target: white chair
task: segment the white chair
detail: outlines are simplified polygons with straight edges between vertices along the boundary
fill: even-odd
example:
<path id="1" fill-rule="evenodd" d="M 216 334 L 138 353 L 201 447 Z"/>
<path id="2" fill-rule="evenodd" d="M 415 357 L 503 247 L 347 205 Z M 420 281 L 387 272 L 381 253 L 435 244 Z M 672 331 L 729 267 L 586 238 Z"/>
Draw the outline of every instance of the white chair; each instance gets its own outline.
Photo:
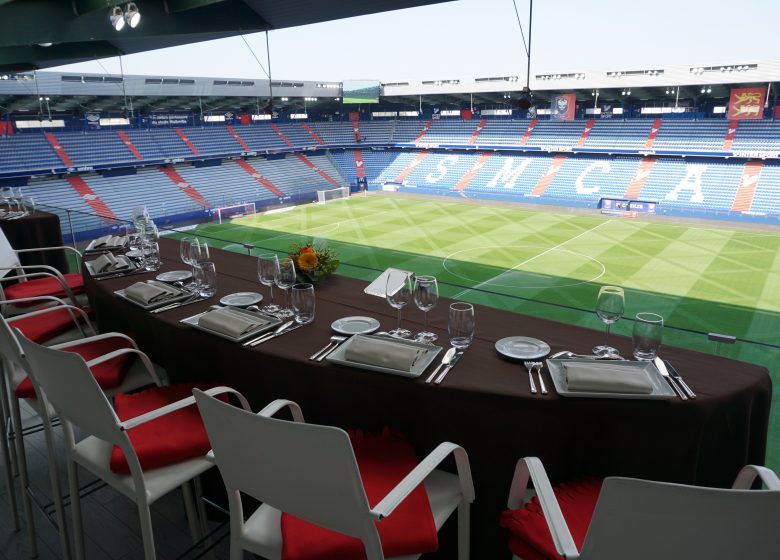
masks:
<path id="1" fill-rule="evenodd" d="M 522 508 L 528 496 L 528 481 L 532 481 L 543 515 L 542 530 L 545 524 L 550 531 L 557 558 L 589 560 L 660 560 L 723 559 L 748 558 L 752 559 L 777 557 L 780 553 L 780 481 L 773 471 L 760 466 L 746 466 L 739 473 L 731 489 L 710 488 L 618 477 L 604 478 L 580 551 L 575 543 L 541 461 L 533 456 L 518 460 L 507 504 L 512 511 Z M 766 489 L 750 490 L 757 476 L 763 483 Z"/>
<path id="2" fill-rule="evenodd" d="M 24 298 L 30 298 L 40 296 L 53 296 L 66 299 L 71 304 L 79 304 L 85 302 L 75 297 L 84 293 L 84 281 L 80 272 L 64 274 L 55 268 L 47 265 L 21 265 L 18 253 L 43 252 L 58 250 L 74 252 L 79 263 L 82 255 L 73 247 L 63 246 L 23 249 L 15 250 L 10 244 L 4 233 L 0 229 L 0 281 L 17 280 L 17 283 L 9 286 L 0 282 L 0 298 L 2 314 L 7 316 L 26 312 L 31 309 L 32 302 L 21 303 Z M 17 300 L 14 303 L 4 300 Z"/>
<path id="3" fill-rule="evenodd" d="M 195 389 L 194 394 L 213 447 L 213 454 L 227 488 L 230 507 L 231 539 L 231 560 L 241 559 L 245 550 L 271 560 L 280 559 L 283 545 L 280 524 L 282 511 L 324 528 L 360 539 L 365 549 L 368 560 L 379 560 L 384 558 L 376 523 L 391 515 L 398 505 L 422 482 L 427 493 L 437 532 L 454 510 L 458 510 L 458 559 L 467 560 L 469 555 L 470 505 L 475 498 L 467 454 L 460 446 L 443 442 L 412 470 L 400 483 L 372 508 L 368 502 L 349 437 L 343 430 L 334 427 L 305 424 L 300 408 L 292 401 L 276 400 L 256 414 L 252 413 L 245 399 L 231 389 L 222 387 L 203 392 Z M 264 503 L 245 521 L 240 492 L 260 500 Z M 458 476 L 434 468 L 449 454 L 454 455 Z M 244 409 L 234 407 L 212 396 L 226 392 L 235 393 Z M 270 418 L 283 407 L 288 407 L 294 418 L 293 422 Z M 408 560 L 420 555 L 403 557 Z"/>
<path id="4" fill-rule="evenodd" d="M 83 560 L 85 552 L 78 478 L 78 466 L 84 468 L 135 502 L 138 506 L 145 559 L 152 560 L 156 557 L 150 507 L 157 500 L 178 487 L 182 488 L 191 532 L 194 540 L 201 538 L 202 532 L 189 483 L 213 465 L 204 455 L 154 468 L 142 469 L 141 462 L 128 434 L 129 430 L 158 419 L 162 422 L 169 411 L 166 407 L 155 409 L 124 421 L 120 420 L 89 368 L 99 363 L 112 359 L 125 350 L 119 350 L 87 363 L 80 355 L 38 345 L 19 334 L 18 339 L 39 395 L 46 406 L 51 406 L 60 417 L 66 442 L 69 489 L 71 502 L 76 559 Z M 115 473 L 110 466 L 113 446 L 118 446 L 125 457 L 130 474 Z M 74 435 L 74 425 L 88 435 L 77 442 Z M 161 392 L 174 387 L 160 387 L 159 379 L 155 379 L 156 387 L 148 390 Z M 134 349 L 148 368 L 151 364 L 143 354 Z M 157 426 L 159 433 L 166 433 L 165 426 Z"/>

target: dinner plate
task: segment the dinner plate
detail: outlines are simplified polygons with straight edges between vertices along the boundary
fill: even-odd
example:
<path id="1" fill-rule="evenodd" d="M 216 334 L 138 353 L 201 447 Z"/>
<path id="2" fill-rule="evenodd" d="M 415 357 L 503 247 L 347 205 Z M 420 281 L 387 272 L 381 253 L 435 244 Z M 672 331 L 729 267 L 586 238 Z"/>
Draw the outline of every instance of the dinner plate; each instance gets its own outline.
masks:
<path id="1" fill-rule="evenodd" d="M 550 352 L 551 348 L 548 344 L 540 340 L 534 338 L 519 336 L 513 336 L 500 339 L 495 343 L 495 347 L 498 352 L 503 355 L 510 358 L 524 360 L 538 359 L 547 356 Z"/>
<path id="2" fill-rule="evenodd" d="M 392 374 L 412 378 L 420 377 L 426 369 L 441 351 L 442 347 L 429 344 L 430 343 L 421 343 L 410 340 L 401 339 L 383 338 L 385 340 L 390 340 L 399 345 L 410 346 L 424 350 L 426 351 L 412 366 L 411 371 L 407 371 L 379 366 L 349 361 L 345 357 L 345 352 L 353 342 L 359 339 L 363 335 L 357 335 L 350 338 L 345 342 L 339 346 L 331 353 L 326 356 L 325 360 L 333 363 L 366 370 Z"/>
<path id="3" fill-rule="evenodd" d="M 380 326 L 380 322 L 374 318 L 362 316 L 352 316 L 338 319 L 331 324 L 332 330 L 340 334 L 346 335 L 363 334 L 367 334 L 375 332 Z"/>
<path id="4" fill-rule="evenodd" d="M 574 391 L 569 390 L 565 370 L 563 363 L 581 363 L 593 365 L 594 361 L 590 359 L 547 359 L 546 363 L 556 390 L 561 396 L 570 397 L 591 398 L 628 399 L 646 400 L 673 399 L 676 395 L 657 369 L 651 362 L 627 361 L 612 362 L 598 361 L 594 363 L 603 363 L 605 369 L 610 367 L 610 363 L 622 368 L 626 367 L 645 372 L 652 386 L 652 392 L 648 394 Z M 616 370 L 616 375 L 620 374 Z"/>
<path id="5" fill-rule="evenodd" d="M 220 299 L 220 303 L 223 305 L 233 307 L 245 307 L 256 304 L 262 301 L 263 297 L 261 294 L 253 292 L 240 292 L 238 293 L 230 294 L 225 296 Z"/>
<path id="6" fill-rule="evenodd" d="M 260 318 L 267 322 L 246 333 L 237 338 L 206 328 L 198 323 L 200 316 L 211 311 L 210 309 L 202 312 L 190 317 L 180 320 L 181 323 L 186 324 L 194 328 L 234 342 L 241 342 L 247 340 L 260 334 L 277 328 L 282 322 L 279 318 L 247 310 L 234 307 L 226 307 L 222 309 L 229 313 L 250 317 L 254 319 Z"/>
<path id="7" fill-rule="evenodd" d="M 173 270 L 175 271 L 170 271 L 159 274 L 156 278 L 156 280 L 168 283 L 172 283 L 187 280 L 192 278 L 192 272 L 185 270 Z"/>

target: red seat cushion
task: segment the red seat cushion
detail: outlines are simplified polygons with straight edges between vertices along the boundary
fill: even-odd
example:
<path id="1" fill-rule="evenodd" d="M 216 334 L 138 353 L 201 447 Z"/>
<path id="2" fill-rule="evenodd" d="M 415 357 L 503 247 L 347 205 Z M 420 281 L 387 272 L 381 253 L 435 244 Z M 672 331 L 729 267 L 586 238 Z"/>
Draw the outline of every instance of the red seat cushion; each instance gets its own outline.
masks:
<path id="1" fill-rule="evenodd" d="M 129 368 L 136 356 L 135 354 L 126 354 L 118 356 L 100 364 L 93 366 L 90 370 L 101 388 L 105 390 L 118 387 L 122 382 Z M 86 362 L 119 349 L 133 347 L 127 339 L 115 337 L 105 339 L 84 343 L 74 347 L 64 349 L 64 351 L 78 353 Z M 15 393 L 18 398 L 35 398 L 36 396 L 32 382 L 28 377 L 21 382 L 16 389 Z"/>
<path id="2" fill-rule="evenodd" d="M 127 433 L 138 456 L 142 469 L 146 470 L 173 464 L 196 457 L 205 455 L 211 448 L 205 428 L 196 405 L 193 405 L 166 415 L 131 429 Z M 114 397 L 115 410 L 120 421 L 125 421 L 185 398 L 192 396 L 192 391 L 195 387 L 205 390 L 214 386 L 214 384 L 179 384 L 165 387 L 156 387 L 131 394 L 119 394 Z M 113 472 L 121 474 L 129 474 L 129 467 L 124 454 L 118 446 L 114 446 L 110 461 L 110 467 Z"/>
<path id="3" fill-rule="evenodd" d="M 524 560 L 559 560 L 560 556 L 556 551 L 549 529 L 543 515 L 538 498 L 535 497 L 521 509 L 504 511 L 501 515 L 501 526 L 509 529 L 512 534 L 509 545 L 510 551 Z M 588 478 L 576 482 L 561 484 L 553 489 L 573 539 L 578 549 L 582 547 L 602 485 L 602 479 Z"/>
<path id="4" fill-rule="evenodd" d="M 370 507 L 374 506 L 408 474 L 418 464 L 414 451 L 402 437 L 386 431 L 379 437 L 360 432 L 349 433 Z M 423 485 L 419 485 L 398 507 L 390 517 L 376 523 L 385 557 L 395 557 L 436 551 L 438 547 L 438 537 L 428 498 Z M 361 540 L 327 530 L 283 512 L 281 523 L 283 542 L 282 560 L 362 560 L 366 558 Z"/>
<path id="5" fill-rule="evenodd" d="M 81 323 L 82 316 L 78 311 L 70 310 L 64 308 L 60 310 L 52 311 L 29 317 L 22 317 L 12 320 L 9 324 L 12 328 L 16 328 L 20 330 L 25 337 L 39 344 L 43 344 L 56 336 L 77 327 L 73 320 L 74 316 Z M 84 312 L 90 312 L 86 308 Z"/>
<path id="6" fill-rule="evenodd" d="M 26 298 L 47 295 L 62 298 L 67 296 L 59 280 L 53 277 L 40 277 L 26 281 L 20 282 L 4 288 L 7 299 L 13 299 Z M 84 292 L 84 279 L 81 273 L 69 273 L 63 275 L 66 282 L 75 296 Z M 34 305 L 35 301 L 28 304 Z"/>

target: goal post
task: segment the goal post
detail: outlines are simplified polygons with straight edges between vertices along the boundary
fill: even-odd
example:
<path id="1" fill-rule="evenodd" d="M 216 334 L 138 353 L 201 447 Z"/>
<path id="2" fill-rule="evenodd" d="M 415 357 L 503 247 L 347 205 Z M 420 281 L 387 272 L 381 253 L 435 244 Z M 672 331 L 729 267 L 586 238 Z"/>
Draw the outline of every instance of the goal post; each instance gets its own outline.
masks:
<path id="1" fill-rule="evenodd" d="M 350 194 L 350 189 L 351 188 L 347 187 L 334 188 L 336 189 L 318 190 L 317 193 L 317 199 L 318 203 L 323 203 L 339 199 L 344 199 L 349 198 Z"/>
<path id="2" fill-rule="evenodd" d="M 217 207 L 214 213 L 215 221 L 221 224 L 226 220 L 230 220 L 250 215 L 254 215 L 256 212 L 256 206 L 254 202 L 249 202 L 245 203 L 241 203 L 232 205 Z"/>

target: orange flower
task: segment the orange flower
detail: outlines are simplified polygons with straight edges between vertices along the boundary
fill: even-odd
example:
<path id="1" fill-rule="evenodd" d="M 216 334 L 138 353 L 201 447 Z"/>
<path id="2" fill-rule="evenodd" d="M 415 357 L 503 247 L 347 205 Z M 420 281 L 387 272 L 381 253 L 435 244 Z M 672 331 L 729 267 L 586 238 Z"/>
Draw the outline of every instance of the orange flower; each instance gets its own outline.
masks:
<path id="1" fill-rule="evenodd" d="M 307 245 L 300 248 L 299 253 L 301 254 L 310 253 L 314 253 L 314 251 L 311 247 Z"/>
<path id="2" fill-rule="evenodd" d="M 298 258 L 298 264 L 299 268 L 303 271 L 307 271 L 315 267 L 318 263 L 318 259 L 315 253 L 312 251 L 303 252 L 303 249 Z"/>

